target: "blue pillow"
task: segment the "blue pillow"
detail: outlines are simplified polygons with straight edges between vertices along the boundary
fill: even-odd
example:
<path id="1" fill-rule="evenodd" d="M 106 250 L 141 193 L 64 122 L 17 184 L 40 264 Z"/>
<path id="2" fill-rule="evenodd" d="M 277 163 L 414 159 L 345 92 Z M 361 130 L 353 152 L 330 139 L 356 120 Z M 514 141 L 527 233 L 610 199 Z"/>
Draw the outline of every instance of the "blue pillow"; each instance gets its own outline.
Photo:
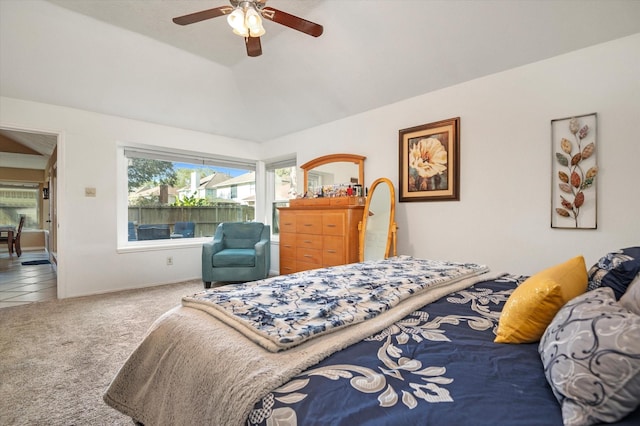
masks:
<path id="1" fill-rule="evenodd" d="M 596 264 L 592 266 L 588 272 L 588 285 L 587 290 L 593 290 L 602 287 L 609 287 L 613 289 L 617 301 L 619 300 L 625 292 L 629 285 L 640 272 L 640 247 L 629 247 L 618 251 L 609 253 L 600 259 Z"/>

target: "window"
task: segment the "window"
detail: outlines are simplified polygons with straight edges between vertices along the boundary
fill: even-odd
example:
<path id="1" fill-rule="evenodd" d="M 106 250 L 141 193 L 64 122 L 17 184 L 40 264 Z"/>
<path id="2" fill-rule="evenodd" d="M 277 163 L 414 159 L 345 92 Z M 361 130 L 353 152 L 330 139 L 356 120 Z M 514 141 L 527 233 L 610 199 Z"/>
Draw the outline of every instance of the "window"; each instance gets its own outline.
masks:
<path id="1" fill-rule="evenodd" d="M 285 207 L 289 205 L 289 199 L 295 198 L 297 189 L 297 170 L 295 157 L 275 162 L 267 163 L 266 167 L 269 191 L 271 192 L 271 226 L 273 235 L 279 235 L 279 214 L 278 207 Z"/>
<path id="2" fill-rule="evenodd" d="M 19 183 L 0 182 L 0 223 L 5 224 L 19 224 L 21 214 L 26 216 L 24 228 L 40 228 L 40 197 L 39 184 L 35 183 Z"/>
<path id="3" fill-rule="evenodd" d="M 201 158 L 175 153 L 135 148 L 124 148 L 127 173 L 127 229 L 128 241 L 161 240 L 172 240 L 199 237 L 212 237 L 219 223 L 226 221 L 252 221 L 255 217 L 255 162 L 212 158 Z"/>

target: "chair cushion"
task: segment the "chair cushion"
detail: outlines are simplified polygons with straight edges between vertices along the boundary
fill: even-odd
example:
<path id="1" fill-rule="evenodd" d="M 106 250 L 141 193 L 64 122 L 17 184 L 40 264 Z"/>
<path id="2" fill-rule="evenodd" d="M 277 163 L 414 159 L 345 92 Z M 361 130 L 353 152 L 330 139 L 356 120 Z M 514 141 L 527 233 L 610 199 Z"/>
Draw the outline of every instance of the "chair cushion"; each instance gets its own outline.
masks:
<path id="1" fill-rule="evenodd" d="M 255 259 L 256 253 L 254 249 L 241 249 L 233 248 L 231 249 L 224 249 L 213 255 L 212 263 L 214 267 L 251 267 L 255 266 Z"/>
<path id="2" fill-rule="evenodd" d="M 264 227 L 264 224 L 256 222 L 250 222 L 246 223 L 223 223 L 224 245 L 226 249 L 234 249 L 253 248 L 256 243 L 260 241 L 262 232 Z"/>

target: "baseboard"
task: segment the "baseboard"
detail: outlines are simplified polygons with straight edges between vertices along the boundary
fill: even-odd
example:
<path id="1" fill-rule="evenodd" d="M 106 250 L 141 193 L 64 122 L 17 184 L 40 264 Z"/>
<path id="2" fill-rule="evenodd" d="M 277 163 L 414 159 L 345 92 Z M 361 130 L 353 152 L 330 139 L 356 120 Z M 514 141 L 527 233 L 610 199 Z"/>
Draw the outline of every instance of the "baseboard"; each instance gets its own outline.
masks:
<path id="1" fill-rule="evenodd" d="M 21 248 L 23 252 L 30 251 L 45 251 L 45 247 L 43 246 L 22 246 Z"/>

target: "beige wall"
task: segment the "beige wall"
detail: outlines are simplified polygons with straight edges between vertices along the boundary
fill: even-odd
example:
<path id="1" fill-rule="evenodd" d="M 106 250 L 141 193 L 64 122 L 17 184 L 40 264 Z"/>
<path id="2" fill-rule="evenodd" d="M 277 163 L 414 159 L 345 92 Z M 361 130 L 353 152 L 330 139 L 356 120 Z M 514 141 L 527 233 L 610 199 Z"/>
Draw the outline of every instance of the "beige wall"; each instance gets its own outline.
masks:
<path id="1" fill-rule="evenodd" d="M 201 247 L 195 245 L 133 251 L 118 248 L 118 235 L 126 241 L 126 211 L 117 207 L 126 203 L 125 167 L 119 164 L 118 150 L 125 144 L 137 143 L 238 157 L 271 158 L 297 151 L 299 165 L 321 155 L 348 152 L 365 156 L 365 182 L 367 186 L 378 177 L 386 176 L 398 185 L 398 129 L 461 116 L 461 201 L 400 203 L 395 214 L 399 226 L 397 252 L 419 257 L 485 263 L 497 272 L 531 273 L 581 253 L 590 265 L 607 251 L 640 243 L 640 199 L 629 185 L 637 180 L 637 160 L 640 156 L 635 123 L 640 115 L 640 38 L 639 34 L 440 90 L 261 144 L 63 107 L 4 97 L 0 97 L 0 124 L 60 133 L 58 149 L 59 191 L 59 294 L 62 298 L 167 283 L 201 276 Z M 550 120 L 593 112 L 598 112 L 598 162 L 601 169 L 598 179 L 598 230 L 559 230 L 550 228 L 551 147 Z M 97 188 L 97 197 L 84 197 L 84 187 Z M 172 255 L 173 265 L 167 266 L 166 257 Z"/>
<path id="2" fill-rule="evenodd" d="M 609 251 L 640 245 L 640 199 L 636 185 L 640 152 L 637 124 L 640 112 L 640 33 L 634 35 L 516 68 L 422 95 L 271 141 L 263 145 L 264 155 L 277 156 L 296 148 L 299 165 L 319 156 L 341 152 L 348 152 L 365 156 L 365 183 L 367 187 L 378 177 L 389 177 L 398 187 L 398 130 L 455 117 L 461 117 L 460 201 L 420 202 L 398 203 L 396 213 L 398 227 L 398 253 L 424 258 L 477 262 L 486 264 L 496 271 L 530 274 L 582 253 L 589 267 Z M 551 229 L 551 193 L 552 171 L 551 120 L 597 112 L 597 160 L 600 171 L 597 178 L 597 230 Z"/>
<path id="3" fill-rule="evenodd" d="M 23 230 L 21 234 L 21 246 L 23 250 L 36 249 L 43 249 L 45 246 L 45 232 L 42 230 Z"/>
<path id="4" fill-rule="evenodd" d="M 0 180 L 6 181 L 23 182 L 36 182 L 40 183 L 44 182 L 45 177 L 44 170 L 25 169 L 4 167 L 0 167 Z"/>
<path id="5" fill-rule="evenodd" d="M 27 131 L 39 131 L 59 135 L 57 148 L 56 213 L 57 217 L 55 246 L 57 255 L 58 298 L 65 298 L 163 284 L 201 277 L 201 244 L 197 241 L 182 241 L 165 247 L 139 248 L 122 247 L 117 241 L 127 242 L 127 198 L 126 169 L 123 146 L 150 146 L 160 149 L 180 149 L 187 152 L 201 152 L 233 158 L 258 159 L 260 149 L 257 143 L 75 109 L 4 97 L 0 97 L 0 125 Z M 95 196 L 85 197 L 85 188 L 96 188 Z M 173 259 L 172 265 L 166 265 L 169 256 Z M 261 186 L 257 191 L 265 191 Z"/>

